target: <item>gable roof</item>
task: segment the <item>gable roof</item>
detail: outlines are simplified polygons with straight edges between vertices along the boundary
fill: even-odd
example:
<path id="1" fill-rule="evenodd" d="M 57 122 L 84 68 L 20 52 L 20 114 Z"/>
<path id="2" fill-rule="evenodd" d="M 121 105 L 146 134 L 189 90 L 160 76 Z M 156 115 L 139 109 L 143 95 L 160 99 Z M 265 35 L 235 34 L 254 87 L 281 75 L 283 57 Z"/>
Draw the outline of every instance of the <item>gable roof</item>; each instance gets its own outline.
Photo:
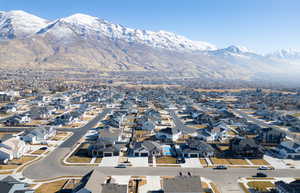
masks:
<path id="1" fill-rule="evenodd" d="M 202 193 L 203 191 L 201 184 L 201 180 L 199 176 L 177 176 L 174 178 L 164 178 L 163 181 L 163 189 L 165 193 Z"/>

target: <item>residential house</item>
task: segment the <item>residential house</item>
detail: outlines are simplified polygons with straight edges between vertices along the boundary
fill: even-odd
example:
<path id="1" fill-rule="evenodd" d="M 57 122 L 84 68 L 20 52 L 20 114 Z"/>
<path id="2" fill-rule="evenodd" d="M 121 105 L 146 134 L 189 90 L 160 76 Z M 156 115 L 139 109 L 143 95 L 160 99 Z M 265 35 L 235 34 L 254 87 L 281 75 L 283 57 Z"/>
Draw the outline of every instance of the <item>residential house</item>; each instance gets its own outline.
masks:
<path id="1" fill-rule="evenodd" d="M 195 138 L 191 138 L 186 142 L 188 143 L 182 144 L 180 146 L 180 154 L 184 156 L 183 157 L 187 158 L 204 157 L 211 157 L 215 155 L 215 150 L 212 146 L 205 142 L 201 140 Z"/>
<path id="2" fill-rule="evenodd" d="M 285 139 L 286 135 L 286 134 L 282 132 L 277 129 L 271 128 L 263 128 L 259 130 L 259 133 L 257 139 L 260 143 L 271 144 L 279 144 Z"/>
<path id="3" fill-rule="evenodd" d="M 0 192 L 3 193 L 34 193 L 35 191 L 29 188 L 28 184 L 21 182 L 15 179 L 15 178 L 11 176 L 7 176 L 0 180 Z"/>
<path id="4" fill-rule="evenodd" d="M 164 128 L 160 130 L 156 133 L 156 138 L 161 140 L 172 141 L 177 141 L 182 135 L 182 131 L 177 128 L 169 127 L 165 128 Z"/>
<path id="5" fill-rule="evenodd" d="M 173 178 L 164 178 L 162 182 L 162 188 L 164 193 L 204 193 L 204 191 L 201 184 L 201 180 L 199 176 L 177 176 Z"/>
<path id="6" fill-rule="evenodd" d="M 148 141 L 138 142 L 132 142 L 129 146 L 128 155 L 131 156 L 140 157 L 144 157 L 161 156 L 162 154 L 162 150 L 161 145 L 156 142 L 146 140 Z"/>
<path id="7" fill-rule="evenodd" d="M 255 140 L 251 138 L 236 137 L 230 140 L 230 146 L 229 148 L 231 156 L 237 157 L 248 158 L 263 158 L 264 152 L 264 151 L 263 147 L 258 144 L 257 144 Z"/>
<path id="8" fill-rule="evenodd" d="M 284 141 L 280 143 L 281 144 L 277 147 L 278 155 L 279 157 L 284 158 L 295 159 L 299 159 L 300 157 L 300 144 L 299 142 L 289 141 Z"/>
<path id="9" fill-rule="evenodd" d="M 88 148 L 88 154 L 92 157 L 105 157 L 118 156 L 120 152 L 120 147 L 119 145 L 115 143 L 115 141 L 108 138 L 101 138 L 101 137 L 96 141 L 91 143 Z"/>
<path id="10" fill-rule="evenodd" d="M 56 130 L 52 127 L 39 127 L 41 128 L 36 128 L 32 130 L 26 130 L 22 136 L 22 140 L 28 143 L 35 144 L 43 144 L 47 143 L 47 140 L 56 135 Z"/>
<path id="11" fill-rule="evenodd" d="M 300 191 L 300 180 L 295 180 L 289 183 L 282 181 L 275 182 L 275 187 L 278 193 L 299 193 Z"/>
<path id="12" fill-rule="evenodd" d="M 46 106 L 41 107 L 37 106 L 33 106 L 35 107 L 32 107 L 30 111 L 30 115 L 31 119 L 38 120 L 42 119 L 46 119 L 50 117 L 54 112 L 56 109 L 54 107 L 50 106 L 46 107 Z"/>
<path id="13" fill-rule="evenodd" d="M 2 138 L 0 145 L 0 160 L 3 161 L 7 160 L 11 160 L 15 158 L 17 159 L 23 156 L 29 150 L 29 146 L 23 141 L 18 137 L 12 136 L 10 136 L 4 139 Z"/>
<path id="14" fill-rule="evenodd" d="M 5 125 L 10 126 L 15 126 L 30 122 L 31 120 L 30 116 L 26 113 L 22 113 L 24 114 L 19 114 L 12 117 L 8 119 L 4 122 Z"/>
<path id="15" fill-rule="evenodd" d="M 9 104 L 7 104 L 1 107 L 0 109 L 0 113 L 4 113 L 4 114 L 16 112 L 17 110 L 17 106 L 15 104 L 11 103 Z"/>

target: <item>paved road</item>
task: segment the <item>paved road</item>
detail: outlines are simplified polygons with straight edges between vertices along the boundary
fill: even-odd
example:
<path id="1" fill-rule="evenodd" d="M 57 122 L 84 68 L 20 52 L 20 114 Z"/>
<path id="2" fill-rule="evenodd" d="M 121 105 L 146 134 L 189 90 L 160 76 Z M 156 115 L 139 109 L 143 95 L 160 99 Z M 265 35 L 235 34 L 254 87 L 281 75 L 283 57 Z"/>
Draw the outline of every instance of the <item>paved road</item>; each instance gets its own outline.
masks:
<path id="1" fill-rule="evenodd" d="M 86 166 L 81 167 L 79 166 L 66 166 L 62 165 L 62 160 L 72 149 L 72 148 L 78 141 L 88 130 L 94 126 L 101 120 L 105 117 L 105 115 L 111 111 L 111 109 L 104 109 L 101 113 L 86 125 L 81 128 L 77 129 L 69 130 L 73 132 L 73 135 L 53 151 L 49 155 L 43 159 L 33 164 L 28 167 L 23 171 L 23 175 L 29 178 L 34 179 L 50 178 L 55 177 L 61 176 L 76 175 L 82 175 L 90 170 L 94 167 Z"/>

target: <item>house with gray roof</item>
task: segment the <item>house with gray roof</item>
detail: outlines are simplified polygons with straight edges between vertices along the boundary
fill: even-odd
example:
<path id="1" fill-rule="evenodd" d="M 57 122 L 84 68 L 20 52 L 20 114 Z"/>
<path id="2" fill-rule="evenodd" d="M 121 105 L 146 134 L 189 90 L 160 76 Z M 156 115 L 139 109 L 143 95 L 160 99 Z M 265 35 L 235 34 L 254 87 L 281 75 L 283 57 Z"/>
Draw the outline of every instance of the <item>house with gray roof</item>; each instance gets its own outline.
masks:
<path id="1" fill-rule="evenodd" d="M 165 193 L 202 193 L 204 192 L 201 184 L 201 180 L 199 176 L 177 176 L 173 178 L 164 178 L 162 184 L 162 188 L 164 192 Z"/>
<path id="2" fill-rule="evenodd" d="M 146 141 L 140 142 L 134 142 L 130 144 L 130 148 L 128 150 L 128 154 L 129 156 L 142 157 L 147 157 L 158 156 L 162 155 L 162 150 L 161 145 L 156 142 L 147 140 Z"/>
<path id="3" fill-rule="evenodd" d="M 8 176 L 0 180 L 0 192 L 3 193 L 34 193 L 34 190 L 30 190 L 32 189 L 28 188 L 28 185 L 24 183 L 17 180 L 11 176 Z"/>

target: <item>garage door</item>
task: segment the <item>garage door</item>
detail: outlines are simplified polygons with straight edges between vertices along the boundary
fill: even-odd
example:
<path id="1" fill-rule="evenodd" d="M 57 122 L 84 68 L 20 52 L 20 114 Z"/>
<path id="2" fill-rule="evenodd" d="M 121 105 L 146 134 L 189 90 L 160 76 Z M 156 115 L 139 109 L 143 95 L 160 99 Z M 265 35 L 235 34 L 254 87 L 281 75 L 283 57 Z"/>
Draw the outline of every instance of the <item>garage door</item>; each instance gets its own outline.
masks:
<path id="1" fill-rule="evenodd" d="M 148 153 L 141 153 L 142 158 L 143 157 L 147 157 L 148 155 Z"/>
<path id="2" fill-rule="evenodd" d="M 197 158 L 198 156 L 198 154 L 190 154 L 190 157 L 193 158 Z"/>
<path id="3" fill-rule="evenodd" d="M 104 155 L 104 157 L 111 157 L 113 154 L 110 152 L 105 152 Z"/>

